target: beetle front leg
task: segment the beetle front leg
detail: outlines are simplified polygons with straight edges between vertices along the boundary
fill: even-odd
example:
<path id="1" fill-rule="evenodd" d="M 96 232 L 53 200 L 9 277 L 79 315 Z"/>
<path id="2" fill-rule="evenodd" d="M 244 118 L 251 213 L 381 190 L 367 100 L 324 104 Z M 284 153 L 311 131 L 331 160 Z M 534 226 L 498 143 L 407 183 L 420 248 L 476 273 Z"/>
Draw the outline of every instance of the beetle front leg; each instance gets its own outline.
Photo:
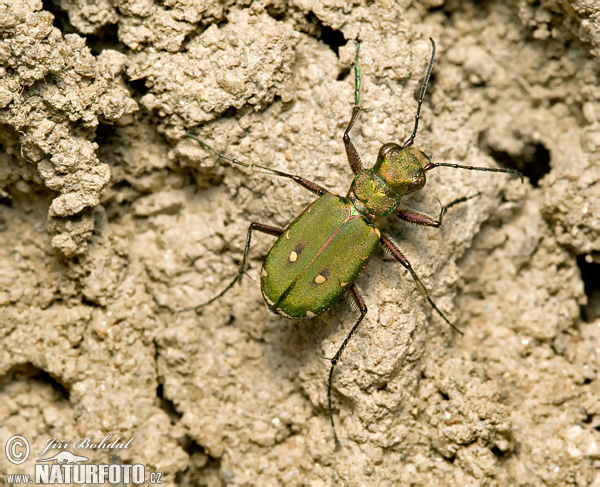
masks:
<path id="1" fill-rule="evenodd" d="M 354 283 L 350 288 L 354 299 L 360 311 L 360 315 L 356 321 L 335 355 L 331 360 L 331 365 L 328 384 L 328 408 L 330 420 L 333 432 L 336 449 L 340 448 L 340 443 L 336 432 L 333 415 L 331 404 L 331 394 L 334 369 L 340 359 L 342 354 L 354 333 L 362 321 L 367 312 L 367 308 L 363 298 L 358 290 L 357 286 Z"/>
<path id="2" fill-rule="evenodd" d="M 408 208 L 400 208 L 395 211 L 395 215 L 399 218 L 408 222 L 420 225 L 434 227 L 438 228 L 441 227 L 443 218 L 448 209 L 460 203 L 465 202 L 480 195 L 482 193 L 477 193 L 477 194 L 467 197 L 458 198 L 446 205 L 442 206 L 437 220 L 427 215 Z"/>
<path id="3" fill-rule="evenodd" d="M 381 239 L 382 244 L 387 248 L 396 259 L 399 262 L 409 271 L 420 293 L 429 303 L 432 307 L 442 318 L 445 322 L 461 335 L 463 335 L 462 331 L 460 330 L 451 322 L 446 317 L 438 308 L 431 298 L 427 290 L 414 270 L 406 258 L 394 243 L 386 236 L 382 234 Z"/>
<path id="4" fill-rule="evenodd" d="M 352 116 L 351 120 L 344 134 L 343 139 L 348 160 L 354 174 L 356 175 L 363 171 L 362 163 L 361 162 L 360 157 L 350 138 L 349 133 L 357 118 L 360 111 L 360 107 L 356 105 L 353 109 Z"/>
<path id="5" fill-rule="evenodd" d="M 363 171 L 363 169 L 360 157 L 350 138 L 349 133 L 357 119 L 361 109 L 359 105 L 360 89 L 360 69 L 358 59 L 360 44 L 357 40 L 356 44 L 355 71 L 355 104 L 353 108 L 351 119 L 343 135 L 343 139 L 348 160 L 354 174 L 356 175 Z"/>
<path id="6" fill-rule="evenodd" d="M 279 237 L 283 232 L 283 230 L 276 227 L 254 222 L 249 225 L 247 234 L 246 243 L 241 263 L 238 269 L 238 273 L 236 276 L 225 289 L 216 296 L 212 298 L 208 301 L 199 305 L 183 309 L 178 312 L 182 312 L 196 310 L 212 303 L 220 298 L 224 295 L 239 281 L 240 281 L 245 272 L 245 268 L 251 242 L 252 231 L 255 230 L 274 236 Z"/>

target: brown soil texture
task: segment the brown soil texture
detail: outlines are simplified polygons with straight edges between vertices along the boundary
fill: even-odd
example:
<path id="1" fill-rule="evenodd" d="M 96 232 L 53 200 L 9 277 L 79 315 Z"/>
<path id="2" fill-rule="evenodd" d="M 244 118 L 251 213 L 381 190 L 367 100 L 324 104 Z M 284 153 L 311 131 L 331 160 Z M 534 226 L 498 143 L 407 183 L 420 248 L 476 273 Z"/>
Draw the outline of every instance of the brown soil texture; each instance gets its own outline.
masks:
<path id="1" fill-rule="evenodd" d="M 95 463 L 144 464 L 147 474 L 160 471 L 165 486 L 600 486 L 600 84 L 600 11 L 597 2 L 582 0 L 443 1 L 181 0 L 0 0 L 0 483 L 7 473 L 33 474 L 36 455 L 51 437 L 65 441 L 68 450 Z M 441 167 L 428 172 L 428 185 L 403 200 L 408 207 L 436 216 L 441 205 L 463 196 L 478 196 L 449 210 L 440 229 L 411 225 L 391 216 L 380 224 L 411 262 L 439 308 L 465 335 L 453 331 L 420 295 L 408 271 L 379 249 L 357 280 L 369 312 L 343 354 L 333 381 L 333 408 L 342 447 L 336 452 L 327 413 L 327 385 L 330 361 L 359 314 L 343 299 L 316 319 L 294 322 L 268 312 L 260 292 L 260 266 L 275 238 L 258 233 L 253 238 L 245 277 L 222 298 L 196 312 L 179 310 L 205 302 L 220 292 L 236 275 L 251 221 L 284 228 L 316 197 L 292 181 L 227 163 L 185 135 L 186 130 L 238 160 L 295 173 L 343 195 L 353 179 L 341 139 L 353 109 L 355 40 L 360 38 L 361 116 L 350 134 L 367 168 L 373 164 L 382 143 L 405 141 L 412 131 L 419 92 L 431 51 L 430 36 L 438 48 L 415 142 L 434 162 L 519 169 L 526 177 Z M 75 449 L 76 439 L 111 435 L 133 440 L 127 449 Z M 13 435 L 23 435 L 31 445 L 31 457 L 20 466 L 9 462 L 4 448 Z"/>

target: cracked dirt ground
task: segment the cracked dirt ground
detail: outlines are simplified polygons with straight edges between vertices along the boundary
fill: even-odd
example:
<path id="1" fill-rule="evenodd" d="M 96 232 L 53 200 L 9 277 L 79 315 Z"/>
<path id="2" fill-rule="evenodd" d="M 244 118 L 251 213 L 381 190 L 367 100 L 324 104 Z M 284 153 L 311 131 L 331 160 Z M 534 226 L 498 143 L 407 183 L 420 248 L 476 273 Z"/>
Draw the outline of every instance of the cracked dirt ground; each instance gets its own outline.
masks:
<path id="1" fill-rule="evenodd" d="M 135 439 L 127 450 L 86 451 L 91 463 L 139 463 L 162 474 L 165 485 L 246 486 L 600 486 L 600 391 L 598 379 L 600 324 L 600 90 L 599 86 L 600 18 L 597 4 L 583 0 L 443 1 L 327 1 L 81 0 L 0 0 L 0 473 L 33 473 L 34 456 L 20 466 L 9 463 L 3 451 L 11 435 L 25 435 L 37 453 L 48 438 L 71 439 L 112 435 Z M 291 322 L 267 312 L 259 290 L 260 265 L 274 239 L 260 234 L 254 239 L 247 277 L 226 296 L 197 313 L 176 311 L 210 299 L 235 275 L 250 221 L 286 226 L 314 197 L 293 183 L 228 166 L 185 136 L 185 129 L 237 158 L 299 174 L 342 194 L 352 179 L 341 140 L 353 103 L 354 39 L 361 39 L 362 115 L 351 134 L 366 167 L 372 165 L 381 143 L 406 140 L 412 127 L 418 93 L 430 53 L 429 36 L 436 40 L 438 51 L 415 145 L 439 162 L 521 169 L 525 183 L 506 175 L 441 168 L 430 171 L 426 188 L 407 199 L 407 205 L 435 216 L 442 201 L 482 193 L 447 213 L 442 229 L 414 227 L 390 218 L 382 224 L 402 248 L 443 312 L 465 333 L 460 338 L 427 305 L 402 267 L 378 251 L 358 280 L 369 311 L 335 373 L 333 403 L 343 449 L 335 453 L 325 405 L 329 362 L 357 314 L 343 300 L 314 321 Z"/>

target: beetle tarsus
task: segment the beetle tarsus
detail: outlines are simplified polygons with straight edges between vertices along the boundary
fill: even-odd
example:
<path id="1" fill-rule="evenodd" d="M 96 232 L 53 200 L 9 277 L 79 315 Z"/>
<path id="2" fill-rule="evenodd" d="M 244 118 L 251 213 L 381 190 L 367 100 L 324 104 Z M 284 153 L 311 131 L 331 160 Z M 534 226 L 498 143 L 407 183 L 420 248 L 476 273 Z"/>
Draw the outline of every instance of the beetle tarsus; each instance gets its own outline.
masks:
<path id="1" fill-rule="evenodd" d="M 356 39 L 356 50 L 354 67 L 355 73 L 355 107 L 359 107 L 360 85 L 361 85 L 360 80 L 359 52 L 360 46 L 360 42 Z"/>
<path id="2" fill-rule="evenodd" d="M 434 40 L 430 37 L 429 39 L 432 45 L 432 51 L 430 61 L 428 67 L 421 89 L 418 102 L 417 109 L 413 131 L 411 135 L 404 144 L 403 147 L 406 148 L 410 147 L 413 143 L 417 132 L 420 115 L 420 112 L 422 103 L 430 77 L 432 71 L 436 48 Z"/>

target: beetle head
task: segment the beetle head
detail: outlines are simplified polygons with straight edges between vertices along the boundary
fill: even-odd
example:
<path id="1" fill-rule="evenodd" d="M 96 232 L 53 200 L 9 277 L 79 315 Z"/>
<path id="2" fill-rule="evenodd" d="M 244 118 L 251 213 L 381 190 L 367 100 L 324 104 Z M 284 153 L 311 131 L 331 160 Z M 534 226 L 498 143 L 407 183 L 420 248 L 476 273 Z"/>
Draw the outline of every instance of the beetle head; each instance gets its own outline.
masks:
<path id="1" fill-rule="evenodd" d="M 430 162 L 427 156 L 421 151 L 412 147 L 403 147 L 394 143 L 387 143 L 380 148 L 376 163 L 372 169 L 374 173 L 384 179 L 390 188 L 400 196 L 406 195 L 422 188 L 426 182 L 426 178 L 424 167 Z"/>

